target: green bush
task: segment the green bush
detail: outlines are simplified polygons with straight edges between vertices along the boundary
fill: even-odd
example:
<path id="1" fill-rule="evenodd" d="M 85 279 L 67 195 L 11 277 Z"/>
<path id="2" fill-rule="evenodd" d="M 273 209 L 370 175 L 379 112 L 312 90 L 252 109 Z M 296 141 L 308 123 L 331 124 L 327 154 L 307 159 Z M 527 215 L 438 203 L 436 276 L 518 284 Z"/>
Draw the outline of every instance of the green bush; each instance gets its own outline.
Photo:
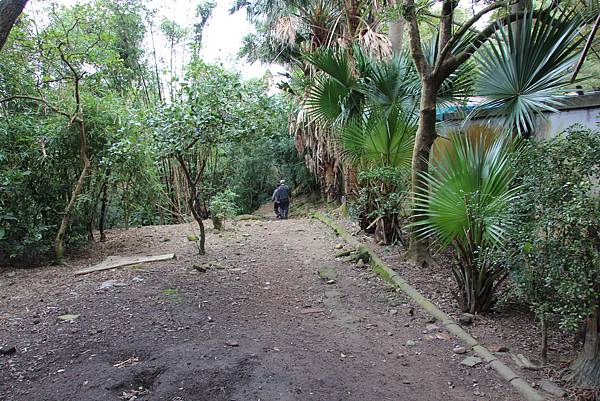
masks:
<path id="1" fill-rule="evenodd" d="M 401 240 L 401 222 L 408 195 L 409 182 L 407 175 L 398 167 L 377 167 L 358 173 L 358 195 L 352 206 L 362 229 L 368 232 L 375 232 L 377 240 L 389 244 Z"/>
<path id="2" fill-rule="evenodd" d="M 574 126 L 558 137 L 548 141 L 527 144 L 518 163 L 520 173 L 518 179 L 524 193 L 512 207 L 512 213 L 519 216 L 520 223 L 509 231 L 509 241 L 503 255 L 517 282 L 531 303 L 533 310 L 542 320 L 553 315 L 559 317 L 561 327 L 565 329 L 577 329 L 585 318 L 597 308 L 600 300 L 600 206 L 598 192 L 600 177 L 600 134 Z"/>
<path id="3" fill-rule="evenodd" d="M 221 230 L 224 220 L 235 216 L 238 212 L 238 208 L 236 205 L 236 200 L 238 197 L 234 192 L 226 188 L 225 190 L 213 196 L 209 203 L 209 210 L 213 223 L 213 227 L 217 230 Z"/>
<path id="4" fill-rule="evenodd" d="M 511 212 L 519 218 L 520 224 L 509 228 L 507 245 L 500 255 L 501 259 L 510 269 L 517 284 L 530 303 L 532 309 L 542 324 L 542 358 L 546 360 L 547 340 L 546 328 L 549 320 L 558 320 L 560 329 L 574 331 L 585 325 L 586 330 L 583 350 L 571 367 L 568 379 L 581 387 L 596 388 L 600 378 L 600 336 L 598 332 L 600 325 L 600 146 L 600 133 L 573 126 L 557 137 L 547 141 L 530 143 L 525 147 L 518 164 L 519 172 L 518 183 L 524 191 L 511 208 Z"/>

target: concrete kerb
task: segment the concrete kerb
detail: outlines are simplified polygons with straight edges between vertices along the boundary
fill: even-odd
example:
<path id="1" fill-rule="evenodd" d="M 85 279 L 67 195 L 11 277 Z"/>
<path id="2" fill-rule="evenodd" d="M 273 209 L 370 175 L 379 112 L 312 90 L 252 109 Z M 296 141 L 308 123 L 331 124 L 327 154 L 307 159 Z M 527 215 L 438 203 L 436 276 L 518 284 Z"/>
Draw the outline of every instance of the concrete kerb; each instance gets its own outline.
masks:
<path id="1" fill-rule="evenodd" d="M 371 268 L 385 280 L 396 286 L 414 301 L 429 314 L 434 317 L 451 333 L 467 345 L 502 377 L 511 385 L 528 401 L 543 401 L 547 399 L 543 396 L 509 367 L 499 360 L 486 348 L 480 344 L 449 316 L 438 308 L 403 279 L 393 270 L 389 267 L 368 247 L 360 242 L 341 226 L 320 212 L 316 212 L 312 216 L 331 228 L 348 243 L 357 249 L 369 253 L 371 260 Z"/>

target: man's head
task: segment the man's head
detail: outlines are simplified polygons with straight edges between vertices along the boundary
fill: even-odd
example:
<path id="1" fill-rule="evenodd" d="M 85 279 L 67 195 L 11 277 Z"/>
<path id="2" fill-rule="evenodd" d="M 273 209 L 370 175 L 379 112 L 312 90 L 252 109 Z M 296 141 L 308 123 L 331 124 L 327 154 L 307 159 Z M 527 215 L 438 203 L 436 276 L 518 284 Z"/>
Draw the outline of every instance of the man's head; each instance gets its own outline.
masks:
<path id="1" fill-rule="evenodd" d="M 285 184 L 285 180 L 282 179 L 282 181 L 281 179 L 279 185 L 284 185 Z"/>

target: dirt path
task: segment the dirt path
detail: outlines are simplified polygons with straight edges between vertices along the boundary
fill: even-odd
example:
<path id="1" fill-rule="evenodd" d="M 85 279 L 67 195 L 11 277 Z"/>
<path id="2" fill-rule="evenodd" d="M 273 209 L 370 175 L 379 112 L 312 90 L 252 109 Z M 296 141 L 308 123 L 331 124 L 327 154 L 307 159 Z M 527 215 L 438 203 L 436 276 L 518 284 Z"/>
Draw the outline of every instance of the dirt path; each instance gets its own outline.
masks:
<path id="1" fill-rule="evenodd" d="M 191 225 L 152 227 L 109 233 L 109 242 L 93 245 L 88 253 L 64 266 L 0 273 L 0 346 L 16 346 L 17 353 L 0 357 L 0 399 L 8 401 L 127 400 L 193 401 L 198 400 L 391 400 L 424 401 L 476 400 L 511 401 L 520 399 L 513 390 L 482 365 L 472 368 L 459 365 L 465 355 L 453 354 L 454 341 L 371 272 L 334 258 L 338 241 L 328 229 L 316 221 L 302 220 L 241 222 L 222 234 L 208 234 L 208 255 L 199 258 L 193 244 L 187 240 Z M 156 254 L 175 251 L 178 259 L 76 276 L 71 273 L 109 255 Z M 316 272 L 325 265 L 338 273 L 334 283 L 327 284 Z M 57 318 L 66 313 L 80 315 L 74 322 L 60 322 Z M 99 290 L 105 280 L 114 280 L 122 286 Z M 213 264 L 205 274 L 193 270 L 192 265 Z"/>

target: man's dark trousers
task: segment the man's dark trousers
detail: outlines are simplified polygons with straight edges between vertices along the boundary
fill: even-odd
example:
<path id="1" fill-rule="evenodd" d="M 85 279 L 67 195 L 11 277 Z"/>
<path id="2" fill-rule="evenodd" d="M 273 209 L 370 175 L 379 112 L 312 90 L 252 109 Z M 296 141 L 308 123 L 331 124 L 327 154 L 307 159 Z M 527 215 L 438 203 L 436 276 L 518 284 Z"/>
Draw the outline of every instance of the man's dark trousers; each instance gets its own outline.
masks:
<path id="1" fill-rule="evenodd" d="M 286 219 L 288 218 L 289 204 L 289 199 L 284 199 L 286 200 L 280 200 L 279 203 L 279 214 L 282 219 Z"/>

